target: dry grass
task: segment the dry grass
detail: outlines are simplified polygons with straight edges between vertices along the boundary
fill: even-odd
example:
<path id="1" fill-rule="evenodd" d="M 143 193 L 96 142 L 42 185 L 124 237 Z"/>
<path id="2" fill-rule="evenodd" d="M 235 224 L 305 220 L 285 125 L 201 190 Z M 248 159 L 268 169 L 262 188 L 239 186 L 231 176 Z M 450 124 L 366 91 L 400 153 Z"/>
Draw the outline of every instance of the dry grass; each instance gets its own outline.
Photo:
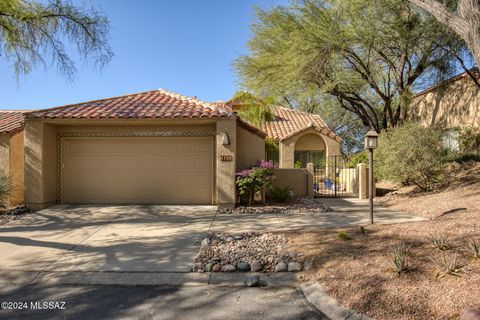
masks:
<path id="1" fill-rule="evenodd" d="M 376 225 L 366 227 L 366 235 L 361 234 L 360 229 L 351 228 L 346 230 L 353 238 L 348 241 L 339 240 L 337 234 L 340 229 L 329 229 L 316 232 L 291 233 L 289 237 L 292 249 L 304 253 L 306 260 L 313 260 L 313 268 L 303 273 L 305 280 L 319 280 L 329 293 L 340 301 L 339 302 L 376 319 L 457 319 L 463 308 L 470 307 L 480 308 L 480 260 L 473 258 L 466 248 L 473 238 L 480 240 L 480 182 L 465 185 L 449 187 L 440 192 L 423 195 L 389 197 L 385 204 L 401 210 L 431 218 L 430 221 L 391 225 Z M 391 248 L 403 242 L 409 247 L 408 254 L 409 270 L 400 274 L 394 272 Z M 448 275 L 437 277 L 440 271 L 438 261 L 445 261 L 449 262 L 456 258 L 456 264 L 461 270 L 460 276 Z M 447 236 L 452 247 L 445 251 L 432 248 L 429 238 L 432 234 Z"/>

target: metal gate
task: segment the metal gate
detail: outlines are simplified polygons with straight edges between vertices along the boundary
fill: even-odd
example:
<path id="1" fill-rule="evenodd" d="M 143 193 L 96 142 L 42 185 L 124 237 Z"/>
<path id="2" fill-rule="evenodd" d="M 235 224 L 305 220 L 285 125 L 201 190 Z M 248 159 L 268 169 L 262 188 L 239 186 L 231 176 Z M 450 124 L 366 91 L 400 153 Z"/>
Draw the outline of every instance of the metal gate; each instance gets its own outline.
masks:
<path id="1" fill-rule="evenodd" d="M 324 163 L 315 164 L 314 169 L 313 185 L 315 197 L 358 197 L 358 187 L 359 181 L 357 168 L 352 168 L 348 167 L 343 157 L 337 156 L 330 157 L 327 157 Z"/>

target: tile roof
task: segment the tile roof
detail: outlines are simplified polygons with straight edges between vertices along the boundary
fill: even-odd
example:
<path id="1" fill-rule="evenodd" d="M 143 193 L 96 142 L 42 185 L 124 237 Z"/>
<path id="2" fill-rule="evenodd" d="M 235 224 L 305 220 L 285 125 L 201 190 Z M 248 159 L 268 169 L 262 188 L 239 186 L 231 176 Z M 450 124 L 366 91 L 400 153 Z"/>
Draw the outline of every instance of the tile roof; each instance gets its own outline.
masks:
<path id="1" fill-rule="evenodd" d="M 234 115 L 232 111 L 215 104 L 204 102 L 195 98 L 184 96 L 161 89 L 155 90 L 120 96 L 68 105 L 35 111 L 26 114 L 26 118 L 57 119 L 129 119 L 133 118 L 138 119 L 183 118 L 206 118 L 229 117 Z"/>
<path id="2" fill-rule="evenodd" d="M 0 110 L 0 133 L 14 133 L 23 130 L 24 124 L 24 113 L 28 111 L 12 110 Z"/>
<path id="3" fill-rule="evenodd" d="M 262 124 L 261 129 L 266 133 L 269 138 L 276 140 L 284 140 L 309 128 L 313 128 L 319 132 L 335 140 L 340 142 L 342 139 L 334 133 L 322 119 L 319 115 L 300 111 L 294 109 L 276 106 L 273 111 L 275 118 L 273 121 L 269 121 Z"/>

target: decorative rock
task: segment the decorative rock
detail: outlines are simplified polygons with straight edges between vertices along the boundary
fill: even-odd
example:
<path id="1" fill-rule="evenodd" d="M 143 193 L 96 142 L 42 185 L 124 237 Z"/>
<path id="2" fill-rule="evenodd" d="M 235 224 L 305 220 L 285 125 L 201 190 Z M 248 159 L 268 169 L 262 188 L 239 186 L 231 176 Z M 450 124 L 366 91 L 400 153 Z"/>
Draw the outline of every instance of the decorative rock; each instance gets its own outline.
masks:
<path id="1" fill-rule="evenodd" d="M 277 272 L 286 272 L 288 269 L 287 264 L 286 264 L 283 262 L 279 262 L 275 267 L 274 271 Z"/>
<path id="2" fill-rule="evenodd" d="M 201 242 L 201 247 L 204 247 L 210 245 L 210 239 L 208 238 L 204 238 Z"/>
<path id="3" fill-rule="evenodd" d="M 234 238 L 236 240 L 241 240 L 244 238 L 240 235 L 235 235 Z"/>
<path id="4" fill-rule="evenodd" d="M 219 264 L 215 264 L 212 269 L 212 272 L 220 272 L 221 270 L 221 265 Z"/>
<path id="5" fill-rule="evenodd" d="M 291 272 L 297 272 L 302 270 L 301 264 L 297 262 L 292 262 L 288 263 L 288 271 Z"/>
<path id="6" fill-rule="evenodd" d="M 313 267 L 313 262 L 310 260 L 306 260 L 304 264 L 304 270 L 311 270 Z"/>
<path id="7" fill-rule="evenodd" d="M 290 258 L 295 258 L 299 255 L 295 252 L 290 252 L 289 254 Z"/>
<path id="8" fill-rule="evenodd" d="M 204 271 L 207 272 L 212 272 L 214 265 L 213 263 L 207 263 L 204 268 Z"/>
<path id="9" fill-rule="evenodd" d="M 251 271 L 254 272 L 258 272 L 262 270 L 263 268 L 263 266 L 261 262 L 257 260 L 256 260 L 252 262 L 251 267 Z"/>
<path id="10" fill-rule="evenodd" d="M 235 239 L 234 238 L 230 236 L 226 238 L 225 241 L 227 242 L 231 242 Z"/>
<path id="11" fill-rule="evenodd" d="M 234 266 L 230 264 L 227 264 L 221 267 L 221 269 L 222 272 L 232 272 L 236 271 L 236 270 L 235 266 Z"/>
<path id="12" fill-rule="evenodd" d="M 251 265 L 246 262 L 242 262 L 244 261 L 237 263 L 237 269 L 238 271 L 247 272 L 251 270 Z"/>
<path id="13" fill-rule="evenodd" d="M 463 310 L 460 316 L 460 320 L 480 320 L 480 310 L 471 308 L 469 308 Z"/>
<path id="14" fill-rule="evenodd" d="M 259 276 L 255 275 L 247 278 L 246 282 L 245 282 L 247 287 L 255 287 L 260 285 L 260 280 Z"/>
<path id="15" fill-rule="evenodd" d="M 214 239 L 211 243 L 213 246 L 217 246 L 220 242 L 218 239 Z"/>

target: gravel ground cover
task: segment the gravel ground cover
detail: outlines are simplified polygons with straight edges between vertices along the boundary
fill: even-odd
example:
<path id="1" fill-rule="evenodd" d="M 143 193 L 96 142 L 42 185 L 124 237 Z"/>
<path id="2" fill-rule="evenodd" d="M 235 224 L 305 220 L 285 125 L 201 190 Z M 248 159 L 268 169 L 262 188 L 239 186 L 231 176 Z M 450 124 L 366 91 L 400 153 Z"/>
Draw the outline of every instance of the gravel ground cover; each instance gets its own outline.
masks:
<path id="1" fill-rule="evenodd" d="M 24 207 L 17 207 L 13 208 L 10 208 L 1 210 L 0 213 L 0 225 L 2 225 L 6 224 L 11 221 L 13 221 L 19 219 L 29 213 L 30 211 L 28 208 Z"/>
<path id="2" fill-rule="evenodd" d="M 250 271 L 255 272 L 275 272 L 300 271 L 304 262 L 303 252 L 288 251 L 288 241 L 286 235 L 278 233 L 270 233 L 248 232 L 250 233 L 230 234 L 219 233 L 211 234 L 202 240 L 200 251 L 195 258 L 195 263 L 193 269 L 196 272 L 246 272 Z"/>
<path id="3" fill-rule="evenodd" d="M 319 214 L 332 211 L 330 208 L 317 199 L 299 198 L 287 202 L 281 203 L 267 203 L 266 205 L 246 206 L 239 206 L 233 209 L 220 209 L 219 212 L 221 214 Z"/>
<path id="4" fill-rule="evenodd" d="M 402 188 L 396 194 L 377 199 L 378 203 L 414 214 L 429 218 L 429 221 L 392 225 L 380 225 L 368 226 L 363 230 L 358 228 L 336 229 L 327 229 L 320 232 L 294 232 L 287 234 L 291 250 L 302 250 L 305 259 L 312 262 L 312 268 L 302 273 L 305 280 L 318 280 L 330 295 L 338 299 L 340 303 L 376 319 L 457 319 L 462 310 L 468 307 L 480 308 L 480 259 L 476 259 L 467 249 L 474 239 L 480 246 L 480 183 L 471 175 L 477 175 L 478 171 L 473 170 L 458 180 L 453 179 L 452 183 L 434 192 L 421 194 Z M 407 261 L 409 268 L 407 272 L 395 273 L 393 266 L 393 248 L 404 242 L 407 249 Z M 448 246 L 442 251 L 432 245 L 432 239 L 444 237 Z M 443 272 L 443 261 L 447 266 L 455 262 L 455 271 L 452 275 Z M 339 238 L 339 231 L 346 231 L 351 239 L 344 241 Z"/>

